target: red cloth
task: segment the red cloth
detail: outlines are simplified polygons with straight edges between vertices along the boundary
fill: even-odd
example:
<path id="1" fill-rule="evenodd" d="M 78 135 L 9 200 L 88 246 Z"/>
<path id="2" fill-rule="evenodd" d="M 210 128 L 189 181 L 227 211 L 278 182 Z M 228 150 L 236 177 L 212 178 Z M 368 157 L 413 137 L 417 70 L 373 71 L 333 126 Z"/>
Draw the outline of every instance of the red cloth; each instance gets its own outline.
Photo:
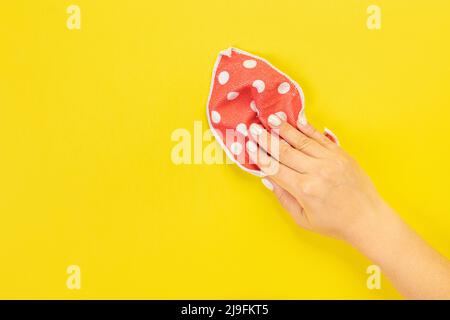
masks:
<path id="1" fill-rule="evenodd" d="M 230 48 L 219 53 L 214 67 L 210 93 L 207 106 L 207 114 L 210 126 L 216 138 L 224 149 L 229 157 L 245 170 L 257 175 L 261 175 L 259 168 L 254 164 L 250 163 L 245 147 L 248 137 L 248 129 L 252 123 L 258 123 L 269 129 L 267 119 L 272 114 L 276 114 L 281 118 L 295 127 L 298 119 L 304 117 L 304 98 L 302 90 L 299 85 L 264 59 L 235 48 Z M 329 137 L 334 139 L 332 132 Z"/>

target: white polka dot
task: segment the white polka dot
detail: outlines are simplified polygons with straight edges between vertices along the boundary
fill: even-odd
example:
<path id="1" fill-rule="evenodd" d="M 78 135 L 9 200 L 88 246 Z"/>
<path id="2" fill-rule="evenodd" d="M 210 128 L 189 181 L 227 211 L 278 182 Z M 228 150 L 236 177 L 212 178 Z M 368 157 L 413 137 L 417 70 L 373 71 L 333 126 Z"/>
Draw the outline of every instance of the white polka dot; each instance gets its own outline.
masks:
<path id="1" fill-rule="evenodd" d="M 285 112 L 281 111 L 280 112 L 276 112 L 275 114 L 284 121 L 287 121 L 287 116 Z"/>
<path id="2" fill-rule="evenodd" d="M 248 134 L 247 128 L 245 124 L 243 123 L 239 123 L 236 127 L 236 131 L 240 133 L 245 136 L 249 135 Z"/>
<path id="3" fill-rule="evenodd" d="M 264 131 L 262 127 L 258 124 L 256 123 L 252 123 L 250 126 L 250 134 L 251 132 L 252 136 L 257 137 L 263 133 Z"/>
<path id="4" fill-rule="evenodd" d="M 262 93 L 264 91 L 265 87 L 265 83 L 261 80 L 255 80 L 252 85 L 255 89 L 256 88 L 258 93 Z"/>
<path id="5" fill-rule="evenodd" d="M 239 155 L 242 151 L 242 145 L 238 142 L 233 142 L 230 146 L 230 151 L 235 155 Z"/>
<path id="6" fill-rule="evenodd" d="M 259 113 L 259 112 L 256 105 L 255 101 L 251 101 L 250 106 L 251 110 L 257 113 L 258 115 Z"/>
<path id="7" fill-rule="evenodd" d="M 248 60 L 246 60 L 243 62 L 243 66 L 248 69 L 251 69 L 256 67 L 257 63 L 257 61 L 252 59 Z"/>
<path id="8" fill-rule="evenodd" d="M 212 122 L 215 123 L 219 123 L 221 119 L 221 115 L 216 111 L 212 111 L 211 114 Z"/>
<path id="9" fill-rule="evenodd" d="M 285 94 L 285 93 L 289 92 L 290 88 L 290 84 L 288 82 L 285 82 L 281 83 L 278 87 L 278 92 L 281 94 Z"/>
<path id="10" fill-rule="evenodd" d="M 218 82 L 222 85 L 226 84 L 228 82 L 229 78 L 229 73 L 227 71 L 223 71 L 219 74 L 218 78 Z"/>
<path id="11" fill-rule="evenodd" d="M 239 95 L 239 93 L 237 92 L 230 92 L 227 94 L 227 98 L 228 100 L 232 100 L 236 99 Z"/>

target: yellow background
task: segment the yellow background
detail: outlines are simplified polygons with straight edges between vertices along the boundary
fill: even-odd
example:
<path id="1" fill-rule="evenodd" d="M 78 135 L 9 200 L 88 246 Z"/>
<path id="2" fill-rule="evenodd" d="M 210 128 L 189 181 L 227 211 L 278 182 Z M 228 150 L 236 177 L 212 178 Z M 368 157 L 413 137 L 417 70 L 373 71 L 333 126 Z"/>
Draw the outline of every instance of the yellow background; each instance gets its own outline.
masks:
<path id="1" fill-rule="evenodd" d="M 366 268 L 371 263 L 346 244 L 299 230 L 258 179 L 231 165 L 174 165 L 171 161 L 171 133 L 179 127 L 193 131 L 194 120 L 201 120 L 206 131 L 205 107 L 212 68 L 218 52 L 232 45 L 264 57 L 299 82 L 305 93 L 308 119 L 318 127 L 328 126 L 338 135 L 344 148 L 354 155 L 374 180 L 382 194 L 408 223 L 445 255 L 450 256 L 449 171 L 450 69 L 450 2 L 446 0 L 308 1 L 293 0 L 117 1 L 60 0 L 24 1 L 3 1 L 0 12 L 0 298 L 400 298 L 385 278 L 380 291 L 366 289 Z M 377 31 L 366 29 L 367 7 L 374 2 L 382 8 L 382 29 Z M 66 289 L 66 267 L 73 264 L 81 266 L 82 290 Z M 73 3 L 81 7 L 81 30 L 68 30 L 66 8 Z"/>

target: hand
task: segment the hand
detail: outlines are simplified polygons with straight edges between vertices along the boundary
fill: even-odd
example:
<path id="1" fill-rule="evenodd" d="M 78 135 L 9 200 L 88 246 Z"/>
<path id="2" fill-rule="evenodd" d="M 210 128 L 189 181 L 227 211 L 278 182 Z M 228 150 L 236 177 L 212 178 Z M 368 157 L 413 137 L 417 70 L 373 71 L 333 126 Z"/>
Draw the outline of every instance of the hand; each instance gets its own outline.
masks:
<path id="1" fill-rule="evenodd" d="M 381 267 L 383 273 L 387 275 L 400 292 L 406 297 L 417 299 L 450 299 L 450 261 L 433 249 L 402 221 L 398 215 L 388 206 L 378 194 L 370 179 L 359 166 L 346 152 L 308 124 L 298 124 L 295 128 L 275 115 L 271 115 L 268 120 L 272 128 L 270 133 L 262 127 L 255 124 L 250 127 L 251 140 L 246 144 L 250 158 L 267 176 L 266 184 L 270 183 L 276 196 L 282 205 L 303 228 L 342 239 L 348 242 Z"/>
<path id="2" fill-rule="evenodd" d="M 267 176 L 274 188 L 274 192 L 282 206 L 289 212 L 297 223 L 303 228 L 342 239 L 349 240 L 358 229 L 363 226 L 380 207 L 384 206 L 384 202 L 377 192 L 370 179 L 355 161 L 341 148 L 315 129 L 309 124 L 298 124 L 298 129 L 292 126 L 275 115 L 271 115 L 268 120 L 272 128 L 271 134 L 258 124 L 253 124 L 250 128 L 250 134 L 253 141 L 247 142 L 247 150 L 251 160 L 257 164 Z"/>

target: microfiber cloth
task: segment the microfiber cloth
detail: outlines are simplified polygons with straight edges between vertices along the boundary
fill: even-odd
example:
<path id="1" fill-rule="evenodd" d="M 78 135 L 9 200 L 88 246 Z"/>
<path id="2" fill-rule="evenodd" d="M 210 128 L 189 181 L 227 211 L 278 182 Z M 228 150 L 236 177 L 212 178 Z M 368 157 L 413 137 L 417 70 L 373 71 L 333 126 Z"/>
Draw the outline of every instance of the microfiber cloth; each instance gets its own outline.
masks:
<path id="1" fill-rule="evenodd" d="M 243 169 L 258 176 L 263 175 L 257 165 L 251 162 L 246 152 L 245 147 L 248 138 L 248 130 L 251 124 L 256 123 L 261 125 L 270 130 L 267 119 L 271 114 L 275 114 L 295 127 L 298 120 L 304 119 L 304 96 L 301 87 L 293 80 L 264 59 L 235 48 L 229 48 L 220 52 L 214 66 L 209 96 L 207 106 L 207 115 L 210 127 L 215 137 L 230 159 L 236 163 Z M 325 135 L 337 144 L 337 138 L 330 130 L 325 129 Z"/>

